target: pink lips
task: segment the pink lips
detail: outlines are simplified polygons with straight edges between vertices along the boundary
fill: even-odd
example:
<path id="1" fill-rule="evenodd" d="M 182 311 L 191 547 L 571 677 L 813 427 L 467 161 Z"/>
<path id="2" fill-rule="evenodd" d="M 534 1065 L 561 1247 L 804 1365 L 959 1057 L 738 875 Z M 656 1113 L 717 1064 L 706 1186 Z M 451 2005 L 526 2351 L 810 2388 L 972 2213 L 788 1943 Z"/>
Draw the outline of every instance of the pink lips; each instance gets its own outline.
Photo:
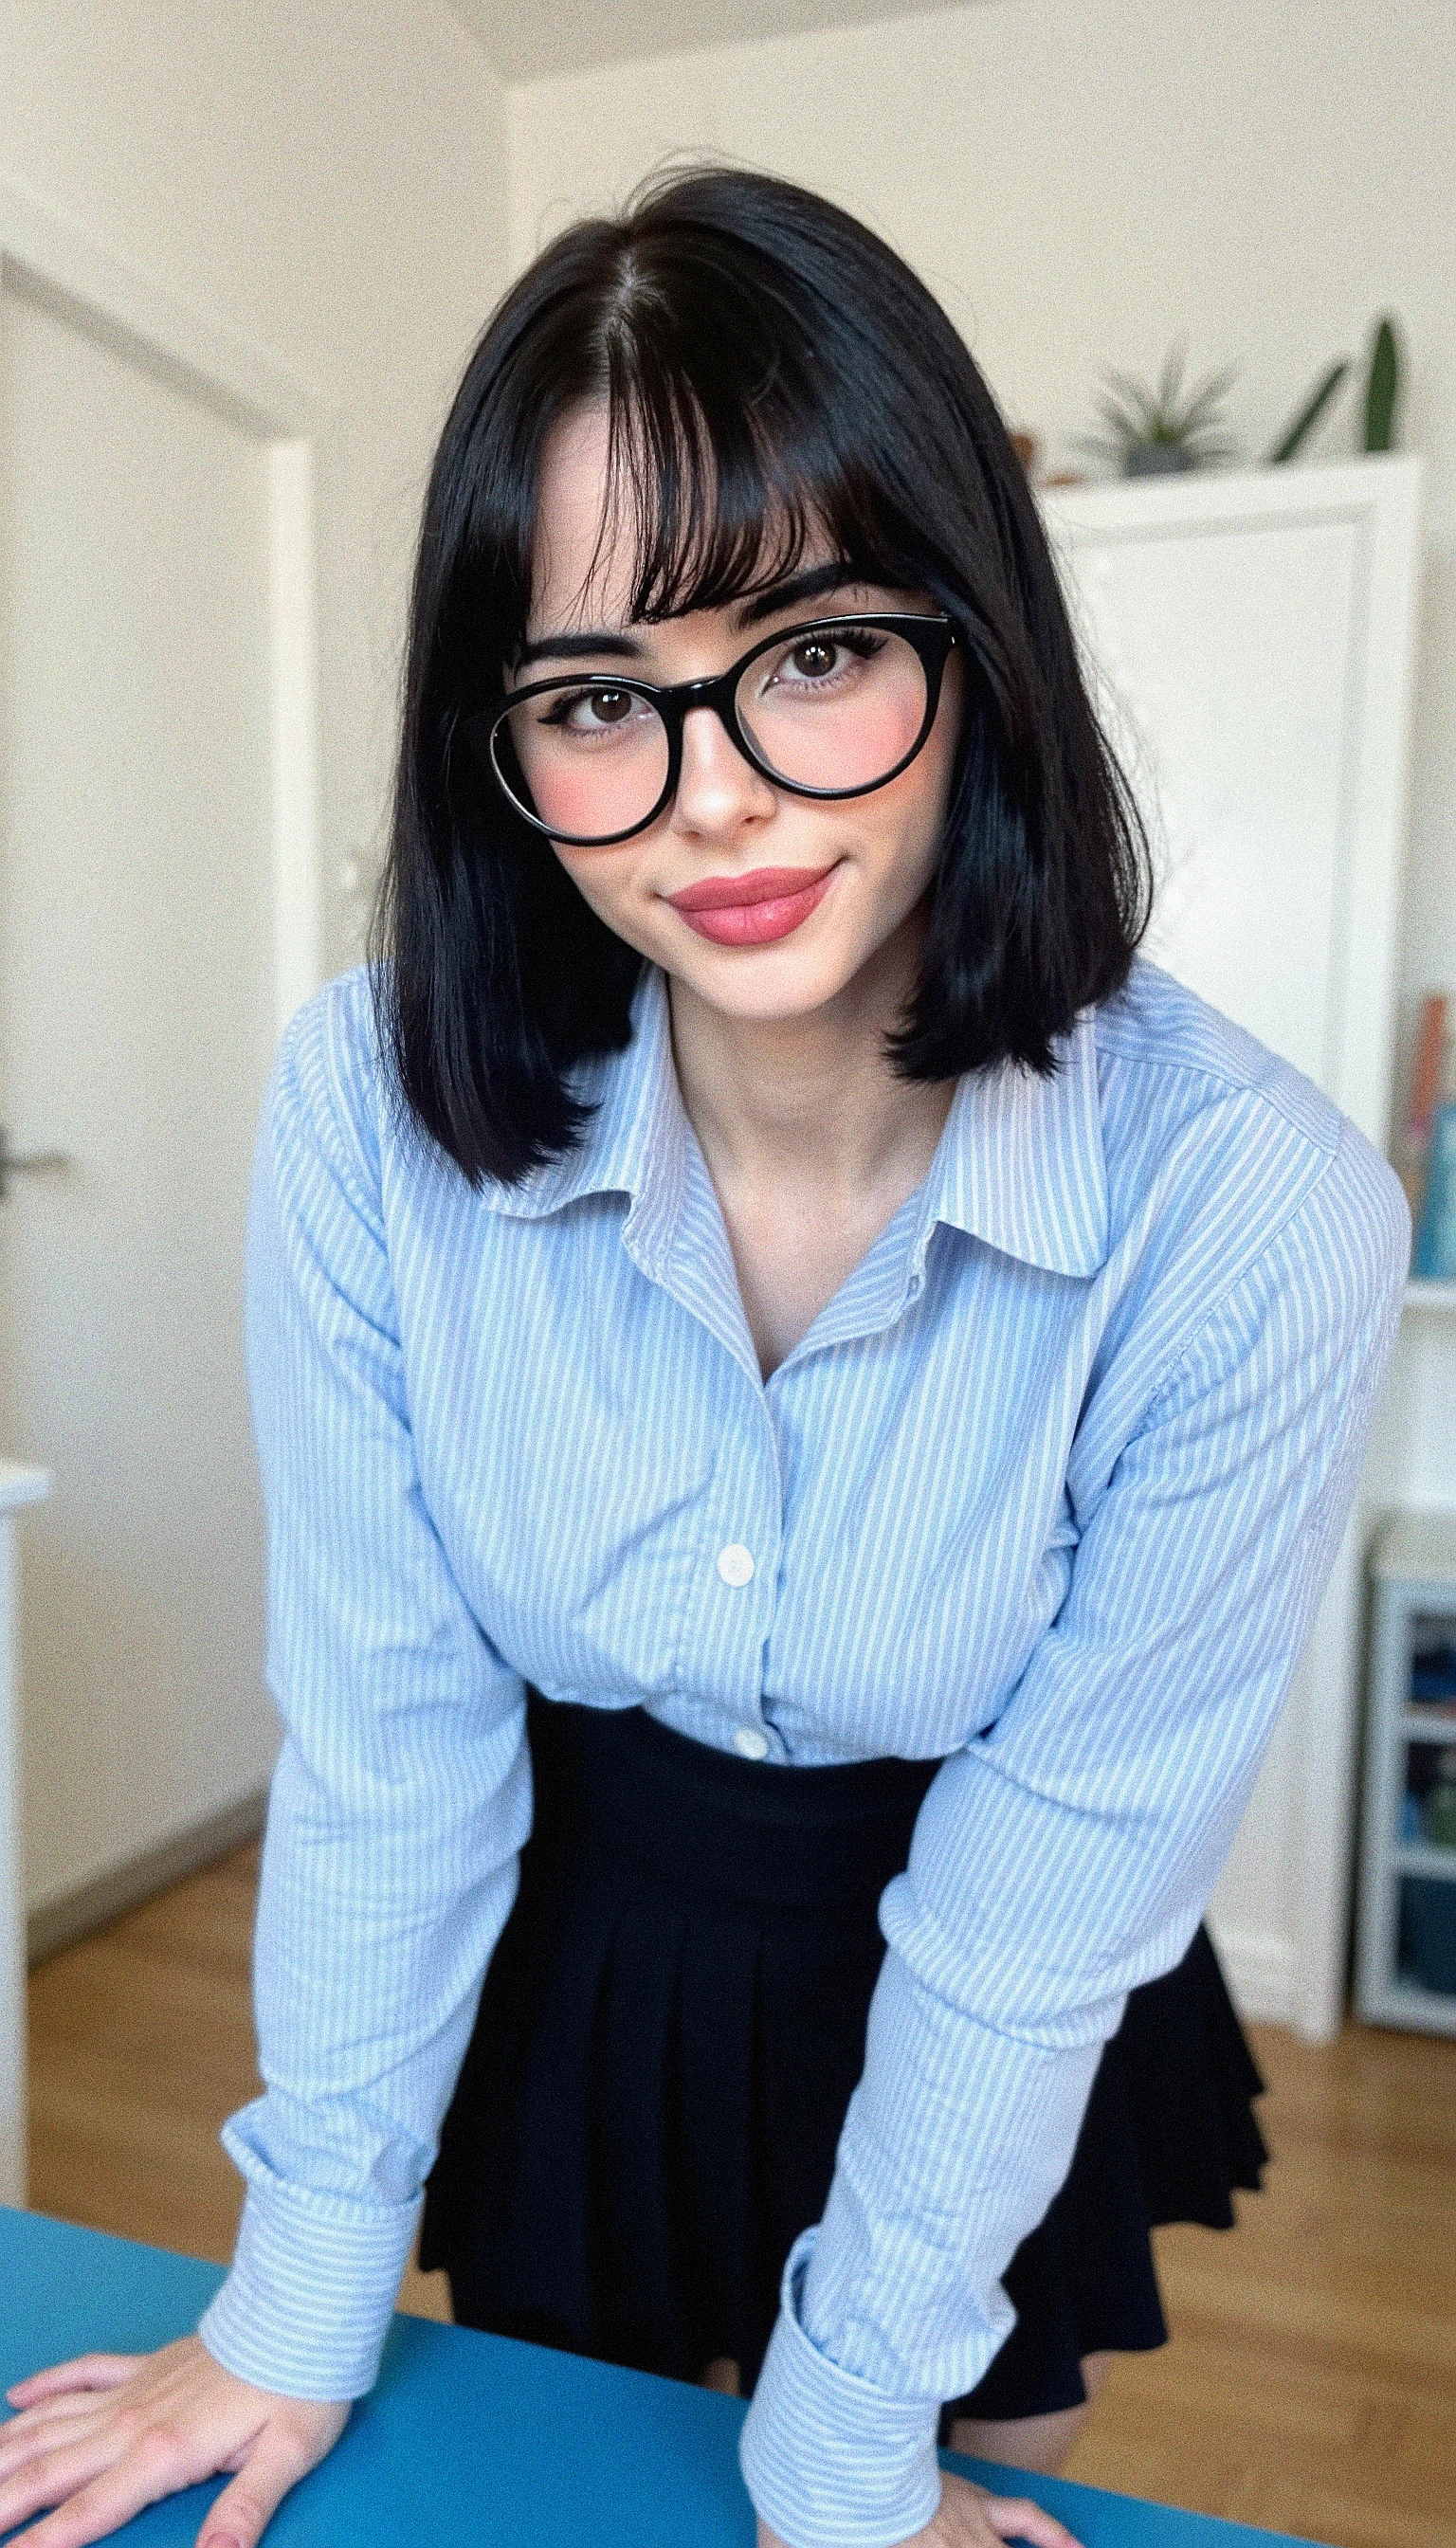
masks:
<path id="1" fill-rule="evenodd" d="M 722 945 L 760 945 L 786 936 L 807 918 L 824 896 L 838 862 L 819 871 L 796 868 L 762 868 L 742 875 L 712 877 L 668 898 L 674 907 L 696 933 Z"/>

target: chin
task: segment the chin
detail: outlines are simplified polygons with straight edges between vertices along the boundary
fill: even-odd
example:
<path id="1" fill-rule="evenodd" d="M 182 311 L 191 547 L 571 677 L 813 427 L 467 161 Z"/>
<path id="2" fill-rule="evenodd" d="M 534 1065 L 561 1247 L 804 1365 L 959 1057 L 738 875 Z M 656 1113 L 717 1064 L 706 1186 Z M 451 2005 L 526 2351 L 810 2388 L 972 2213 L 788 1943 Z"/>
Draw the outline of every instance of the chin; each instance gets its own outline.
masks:
<path id="1" fill-rule="evenodd" d="M 656 957 L 672 977 L 713 1009 L 747 1023 L 769 1023 L 807 1016 L 827 1005 L 848 987 L 862 967 L 864 958 L 845 951 L 797 949 L 787 940 L 757 949 L 716 949 L 706 943 L 686 954 L 677 948 Z"/>

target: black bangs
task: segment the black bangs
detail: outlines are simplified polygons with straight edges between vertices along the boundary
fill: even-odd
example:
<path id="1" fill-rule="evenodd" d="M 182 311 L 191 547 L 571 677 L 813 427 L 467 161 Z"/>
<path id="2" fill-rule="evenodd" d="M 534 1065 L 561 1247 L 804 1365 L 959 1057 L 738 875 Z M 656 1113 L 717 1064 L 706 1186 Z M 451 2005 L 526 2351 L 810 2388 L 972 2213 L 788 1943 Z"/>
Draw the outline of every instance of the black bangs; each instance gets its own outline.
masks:
<path id="1" fill-rule="evenodd" d="M 607 487 L 594 569 L 608 543 L 631 538 L 636 562 L 628 615 L 641 622 L 716 607 L 778 584 L 796 571 L 812 543 L 862 580 L 894 581 L 906 564 L 904 553 L 891 548 L 827 426 L 822 391 L 792 334 L 771 327 L 762 298 L 729 263 L 687 257 L 676 274 L 659 266 L 649 283 L 629 267 L 619 303 L 603 329 L 601 390 L 608 415 Z"/>
<path id="2" fill-rule="evenodd" d="M 990 392 L 942 308 L 895 251 L 837 206 L 777 179 L 710 166 L 651 181 L 615 219 L 580 222 L 549 245 L 506 296 L 474 349 L 430 470 L 414 577 L 392 837 L 370 945 L 382 1042 L 404 1109 L 471 1180 L 511 1182 L 579 1140 L 590 1115 L 575 1066 L 625 1045 L 641 958 L 593 915 L 552 852 L 455 739 L 461 717 L 496 694 L 526 639 L 541 459 L 555 425 L 595 406 L 608 415 L 606 487 L 596 555 L 632 543 L 631 618 L 646 621 L 727 603 L 777 584 L 822 554 L 856 580 L 928 594 L 956 624 L 965 676 L 958 754 L 917 987 L 886 1053 L 901 1076 L 936 1081 L 1009 1061 L 1049 1074 L 1079 1010 L 1120 990 L 1150 913 L 1151 869 L 1137 810 L 1086 695 L 1059 584 L 1035 500 Z"/>
<path id="3" fill-rule="evenodd" d="M 529 448 L 520 451 L 510 542 L 482 537 L 478 552 L 494 569 L 491 588 L 474 595 L 474 626 L 499 628 L 508 657 L 524 639 L 530 601 L 535 497 L 544 445 L 551 428 L 574 410 L 603 405 L 607 415 L 607 475 L 592 573 L 621 540 L 630 543 L 635 559 L 628 617 L 645 622 L 723 604 L 778 583 L 796 570 L 812 543 L 864 581 L 899 582 L 917 565 L 913 540 L 893 537 L 883 490 L 873 491 L 841 414 L 853 374 L 827 368 L 822 336 L 828 316 L 808 294 L 787 295 L 771 262 L 746 241 L 725 242 L 703 228 L 628 241 L 593 225 L 594 269 L 518 349 L 519 376 L 499 387 L 532 418 Z"/>
<path id="4" fill-rule="evenodd" d="M 645 622 L 717 606 L 779 583 L 794 572 L 815 534 L 825 535 L 836 556 L 845 550 L 826 517 L 826 507 L 784 464 L 783 455 L 745 432 L 743 413 L 703 410 L 686 385 L 661 374 L 654 345 L 640 340 L 612 347 L 609 387 L 607 488 L 592 573 L 619 538 L 631 539 L 636 558 L 628 617 Z"/>

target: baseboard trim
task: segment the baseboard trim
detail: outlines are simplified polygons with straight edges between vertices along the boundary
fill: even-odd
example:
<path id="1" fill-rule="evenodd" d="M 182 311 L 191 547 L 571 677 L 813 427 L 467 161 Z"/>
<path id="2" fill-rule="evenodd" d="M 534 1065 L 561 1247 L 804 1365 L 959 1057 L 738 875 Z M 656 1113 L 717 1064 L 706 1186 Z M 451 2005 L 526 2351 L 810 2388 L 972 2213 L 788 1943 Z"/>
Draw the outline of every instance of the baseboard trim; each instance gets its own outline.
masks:
<path id="1" fill-rule="evenodd" d="M 268 1790 L 262 1789 L 216 1813 L 175 1836 L 30 1912 L 27 1924 L 28 1962 L 33 1966 L 86 1935 L 100 1929 L 148 1898 L 257 1837 L 263 1827 Z"/>
<path id="2" fill-rule="evenodd" d="M 1211 1923 L 1216 1947 L 1237 2013 L 1244 2020 L 1296 2025 L 1299 2015 L 1299 1996 L 1296 1949 L 1289 1940 L 1263 1933 L 1232 1930 Z"/>

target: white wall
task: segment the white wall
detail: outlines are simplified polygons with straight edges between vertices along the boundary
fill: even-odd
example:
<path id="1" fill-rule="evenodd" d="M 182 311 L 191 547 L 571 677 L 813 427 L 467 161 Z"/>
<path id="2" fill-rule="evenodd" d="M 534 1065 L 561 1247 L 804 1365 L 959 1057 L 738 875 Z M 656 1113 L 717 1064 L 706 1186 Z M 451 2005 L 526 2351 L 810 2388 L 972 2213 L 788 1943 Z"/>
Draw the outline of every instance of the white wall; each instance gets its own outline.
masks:
<path id="1" fill-rule="evenodd" d="M 451 387 L 506 270 L 502 90 L 494 70 L 443 0 L 211 0 L 205 9 L 159 0 L 0 0 L 0 181 L 25 192 L 219 328 L 240 338 L 320 396 L 329 413 L 319 445 L 321 822 L 330 960 L 351 960 L 356 918 L 338 884 L 348 854 L 378 850 L 393 745 L 405 593 L 425 469 Z"/>
<path id="2" fill-rule="evenodd" d="M 1231 420 L 1249 457 L 1264 451 L 1329 358 L 1363 352 L 1373 315 L 1388 306 L 1403 319 L 1410 361 L 1402 440 L 1429 460 L 1431 517 L 1404 944 L 1402 1063 L 1419 991 L 1456 980 L 1456 8 L 1444 0 L 985 0 L 985 4 L 828 34 L 733 46 L 518 85 L 508 91 L 510 252 L 516 268 L 570 216 L 608 205 L 667 151 L 712 149 L 822 189 L 883 231 L 931 284 L 964 333 L 1010 419 L 1042 433 L 1053 462 L 1076 464 L 1067 437 L 1092 428 L 1100 369 L 1110 365 L 1149 377 L 1174 339 L 1187 334 L 1194 371 L 1240 363 Z M 1314 448 L 1348 450 L 1353 400 Z"/>

